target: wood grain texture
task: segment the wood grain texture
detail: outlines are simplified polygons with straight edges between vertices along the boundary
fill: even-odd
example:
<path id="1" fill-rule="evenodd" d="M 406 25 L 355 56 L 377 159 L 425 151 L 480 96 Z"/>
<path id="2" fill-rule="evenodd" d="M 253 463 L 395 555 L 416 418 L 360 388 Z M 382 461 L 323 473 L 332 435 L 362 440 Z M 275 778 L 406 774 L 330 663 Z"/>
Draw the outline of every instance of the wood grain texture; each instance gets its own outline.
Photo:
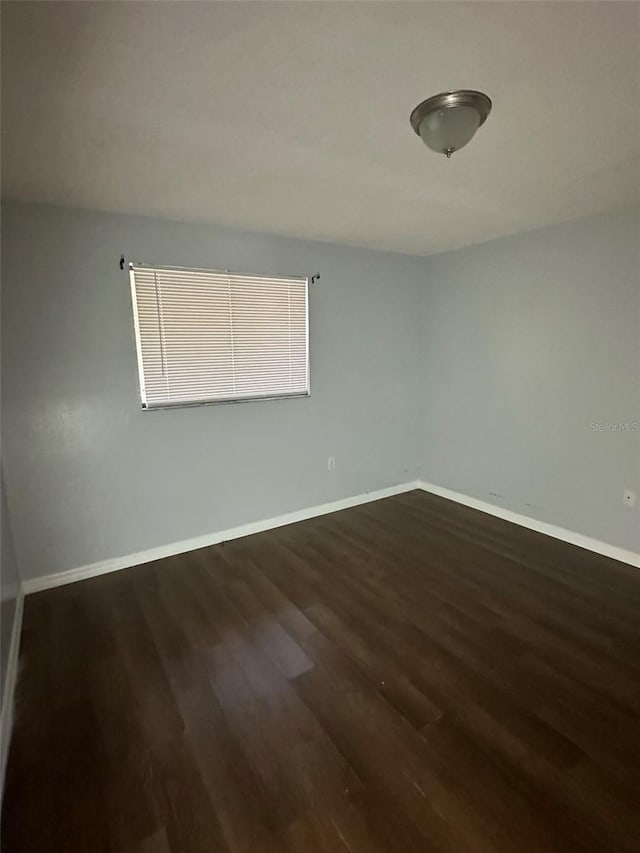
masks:
<path id="1" fill-rule="evenodd" d="M 417 491 L 28 597 L 25 608 L 17 715 L 8 768 L 2 830 L 3 853 L 365 853 L 615 853 L 640 851 L 640 575 L 639 571 L 432 495 Z"/>

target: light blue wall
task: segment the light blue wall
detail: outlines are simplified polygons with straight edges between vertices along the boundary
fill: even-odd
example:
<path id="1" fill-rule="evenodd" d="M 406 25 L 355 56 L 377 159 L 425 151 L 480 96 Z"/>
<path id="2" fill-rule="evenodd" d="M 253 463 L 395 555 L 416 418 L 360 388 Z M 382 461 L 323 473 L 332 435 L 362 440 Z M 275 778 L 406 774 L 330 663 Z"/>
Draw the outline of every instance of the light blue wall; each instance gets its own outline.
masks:
<path id="1" fill-rule="evenodd" d="M 422 315 L 422 453 L 420 463 L 423 479 L 530 516 L 640 552 L 640 505 L 634 511 L 623 506 L 623 489 L 630 488 L 640 494 L 640 210 L 631 209 L 503 239 L 426 259 Z M 629 424 L 629 432 L 611 427 L 595 431 L 592 425 Z"/>
<path id="2" fill-rule="evenodd" d="M 410 480 L 423 479 L 623 547 L 640 550 L 640 511 L 622 506 L 623 488 L 640 491 L 640 432 L 595 432 L 591 423 L 638 422 L 638 369 L 640 362 L 639 211 L 625 211 L 513 237 L 430 258 L 420 258 L 143 218 L 11 203 L 3 209 L 3 460 L 18 560 L 24 579 L 66 570 Z M 149 412 L 140 411 L 128 278 L 117 267 L 122 251 L 130 260 L 275 273 L 322 273 L 310 294 L 312 396 L 304 399 Z M 336 472 L 326 471 L 329 455 L 337 457 Z"/>
<path id="3" fill-rule="evenodd" d="M 417 307 L 423 279 L 423 260 L 412 257 L 143 218 L 9 203 L 3 209 L 5 472 L 19 560 L 25 579 L 72 568 L 415 479 L 417 429 L 410 412 L 419 368 Z M 311 394 L 310 398 L 147 412 L 140 410 L 128 276 L 117 268 L 120 254 L 137 261 L 273 273 L 321 274 L 321 281 L 310 288 Z M 327 456 L 336 456 L 336 471 L 327 471 Z"/>

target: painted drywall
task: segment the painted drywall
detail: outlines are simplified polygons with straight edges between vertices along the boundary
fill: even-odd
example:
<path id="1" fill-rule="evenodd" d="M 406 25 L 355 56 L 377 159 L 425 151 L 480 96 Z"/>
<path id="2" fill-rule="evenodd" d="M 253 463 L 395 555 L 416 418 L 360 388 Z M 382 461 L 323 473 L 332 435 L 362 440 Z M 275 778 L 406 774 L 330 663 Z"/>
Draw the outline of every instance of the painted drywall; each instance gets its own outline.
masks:
<path id="1" fill-rule="evenodd" d="M 3 207 L 3 460 L 17 554 L 24 581 L 120 557 L 419 478 L 543 521 L 631 550 L 640 550 L 640 510 L 622 506 L 624 488 L 640 493 L 640 443 L 637 370 L 640 363 L 639 222 L 637 209 L 596 217 L 426 259 L 138 217 L 11 203 Z M 322 273 L 310 292 L 311 398 L 145 412 L 140 409 L 128 278 L 117 265 L 121 253 L 140 261 L 278 273 Z M 327 471 L 327 456 L 337 457 L 336 471 Z"/>
<path id="2" fill-rule="evenodd" d="M 410 412 L 417 382 L 419 327 L 416 310 L 424 280 L 422 260 L 409 256 L 284 239 L 181 223 L 8 202 L 3 208 L 3 422 L 6 478 L 18 559 L 24 580 L 89 564 L 415 479 L 418 430 Z M 128 274 L 118 269 L 121 252 L 134 261 L 270 273 L 321 274 L 321 281 L 310 289 L 311 394 L 309 398 L 143 412 L 140 407 Z M 327 456 L 336 456 L 336 471 L 327 471 Z"/>
<path id="3" fill-rule="evenodd" d="M 4 725 L 7 718 L 5 711 L 5 696 L 11 696 L 11 690 L 6 694 L 8 665 L 10 657 L 12 637 L 17 626 L 16 619 L 18 615 L 18 600 L 21 593 L 21 580 L 19 575 L 5 487 L 3 465 L 3 449 L 0 442 L 0 707 L 1 711 L 0 716 L 3 728 L 0 737 L 5 737 Z M 0 743 L 0 789 L 1 791 L 6 751 Z M 1 370 L 0 372 L 0 389 L 1 387 Z"/>
<path id="4" fill-rule="evenodd" d="M 20 577 L 18 571 L 4 483 L 4 478 L 0 475 L 0 588 L 1 592 L 0 599 L 0 706 L 4 706 L 5 680 L 14 625 L 17 609 L 17 601 L 20 591 Z"/>
<path id="5" fill-rule="evenodd" d="M 421 388 L 423 436 L 420 464 L 421 478 L 486 501 L 631 550 L 640 551 L 640 505 L 631 510 L 622 504 L 625 487 L 640 495 L 640 209 L 634 208 L 508 238 L 426 259 L 422 315 L 423 372 Z"/>

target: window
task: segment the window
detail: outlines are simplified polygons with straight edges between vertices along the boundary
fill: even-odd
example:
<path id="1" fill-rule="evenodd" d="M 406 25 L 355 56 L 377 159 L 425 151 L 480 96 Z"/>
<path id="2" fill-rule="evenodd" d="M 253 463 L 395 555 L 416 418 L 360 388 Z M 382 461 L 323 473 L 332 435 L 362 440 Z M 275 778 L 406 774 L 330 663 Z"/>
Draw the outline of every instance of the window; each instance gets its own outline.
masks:
<path id="1" fill-rule="evenodd" d="M 145 409 L 203 403 L 309 395 L 308 334 L 308 279 L 246 275 L 210 270 L 198 270 L 130 264 L 130 275 L 142 404 Z"/>

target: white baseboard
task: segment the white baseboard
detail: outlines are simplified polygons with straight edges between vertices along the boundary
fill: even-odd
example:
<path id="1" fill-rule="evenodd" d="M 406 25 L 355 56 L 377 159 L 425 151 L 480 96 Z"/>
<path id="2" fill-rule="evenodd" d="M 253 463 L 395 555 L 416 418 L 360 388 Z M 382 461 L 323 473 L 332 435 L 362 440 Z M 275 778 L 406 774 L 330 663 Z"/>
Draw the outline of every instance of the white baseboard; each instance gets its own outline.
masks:
<path id="1" fill-rule="evenodd" d="M 416 489 L 421 489 L 519 525 L 636 567 L 640 567 L 640 554 L 586 536 L 494 505 L 438 485 L 422 481 L 414 481 L 299 510 L 275 517 L 175 542 L 135 553 L 24 581 L 23 585 L 24 593 L 28 594 L 108 573 L 213 545 L 362 504 Z"/>
<path id="2" fill-rule="evenodd" d="M 28 594 L 108 573 L 217 544 L 322 515 L 420 488 L 418 481 L 413 481 L 306 508 L 275 517 L 204 535 L 187 539 L 128 555 L 90 564 L 74 569 L 30 579 L 23 582 L 24 593 Z"/>
<path id="3" fill-rule="evenodd" d="M 4 685 L 2 705 L 0 716 L 0 803 L 4 789 L 4 782 L 14 717 L 14 705 L 15 691 L 18 674 L 20 639 L 21 633 L 24 597 L 24 591 L 22 586 L 18 592 L 14 614 L 14 618 L 6 669 L 4 676 Z"/>
<path id="4" fill-rule="evenodd" d="M 420 481 L 417 486 L 423 490 L 500 518 L 535 531 L 630 565 L 640 568 L 640 554 L 549 523 L 543 522 L 528 516 L 514 512 L 432 483 Z"/>

